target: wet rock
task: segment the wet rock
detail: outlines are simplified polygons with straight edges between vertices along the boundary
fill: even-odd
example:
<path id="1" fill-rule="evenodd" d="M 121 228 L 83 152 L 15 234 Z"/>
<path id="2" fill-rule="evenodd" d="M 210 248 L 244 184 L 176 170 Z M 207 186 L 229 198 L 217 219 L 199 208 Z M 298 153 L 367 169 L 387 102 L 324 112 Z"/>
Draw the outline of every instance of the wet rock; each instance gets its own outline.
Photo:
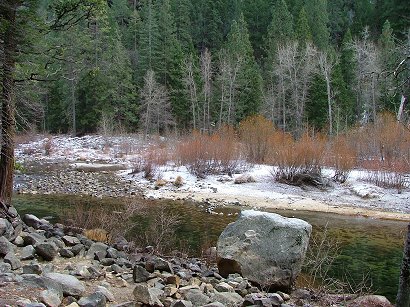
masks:
<path id="1" fill-rule="evenodd" d="M 139 283 L 147 281 L 149 277 L 150 273 L 143 267 L 139 265 L 135 265 L 133 269 L 133 280 L 135 283 Z"/>
<path id="2" fill-rule="evenodd" d="M 106 298 L 104 294 L 100 292 L 96 292 L 87 297 L 83 297 L 77 302 L 80 307 L 105 307 L 106 305 Z"/>
<path id="3" fill-rule="evenodd" d="M 85 288 L 83 284 L 75 277 L 70 275 L 58 273 L 45 273 L 44 276 L 58 283 L 62 286 L 64 295 L 68 295 L 76 297 L 81 296 L 85 290 Z"/>
<path id="4" fill-rule="evenodd" d="M 27 245 L 21 249 L 20 255 L 20 259 L 23 260 L 27 260 L 34 259 L 35 255 L 36 252 L 34 247 L 31 245 Z"/>
<path id="5" fill-rule="evenodd" d="M 232 273 L 239 273 L 251 281 L 261 285 L 268 286 L 277 290 L 289 290 L 300 272 L 308 244 L 309 237 L 311 232 L 311 225 L 304 221 L 297 219 L 286 218 L 273 213 L 260 212 L 252 210 L 245 210 L 241 214 L 237 221 L 228 225 L 218 239 L 217 249 L 219 258 L 218 263 L 219 273 L 225 277 Z"/>
<path id="6" fill-rule="evenodd" d="M 45 260 L 47 261 L 51 261 L 57 256 L 58 252 L 58 248 L 54 242 L 43 242 L 35 245 L 35 247 L 34 247 L 37 254 Z"/>
<path id="7" fill-rule="evenodd" d="M 17 257 L 14 252 L 11 251 L 5 255 L 4 260 L 5 263 L 9 263 L 11 265 L 11 269 L 14 270 L 16 270 L 22 267 L 22 265 L 20 261 Z"/>

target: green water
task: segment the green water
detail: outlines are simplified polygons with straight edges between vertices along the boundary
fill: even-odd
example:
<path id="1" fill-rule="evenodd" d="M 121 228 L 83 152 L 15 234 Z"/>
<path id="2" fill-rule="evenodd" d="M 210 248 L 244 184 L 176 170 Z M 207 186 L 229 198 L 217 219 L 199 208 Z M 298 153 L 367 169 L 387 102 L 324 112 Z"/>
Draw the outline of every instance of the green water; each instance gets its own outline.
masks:
<path id="1" fill-rule="evenodd" d="M 407 223 L 403 222 L 378 220 L 360 217 L 349 217 L 331 214 L 288 211 L 271 211 L 286 216 L 304 219 L 313 225 L 313 233 L 322 232 L 327 226 L 329 239 L 339 243 L 340 253 L 329 272 L 332 277 L 347 279 L 353 284 L 358 283 L 366 276 L 367 284 L 371 286 L 374 292 L 385 296 L 394 301 L 397 288 L 405 232 L 407 228 Z M 175 235 L 176 242 L 180 242 L 184 248 L 188 248 L 191 254 L 198 254 L 201 248 L 215 244 L 218 237 L 227 224 L 235 220 L 239 212 L 239 208 L 224 208 L 216 209 L 217 214 L 210 214 L 205 211 L 205 207 L 199 204 L 179 202 L 150 201 L 147 207 L 155 213 L 160 205 L 180 218 L 182 222 L 177 229 Z M 19 195 L 14 198 L 14 204 L 21 214 L 32 213 L 40 217 L 53 216 L 55 221 L 60 221 L 64 223 L 65 216 L 61 216 L 61 209 L 80 204 L 111 206 L 123 201 L 119 199 L 97 199 L 68 196 L 39 196 Z M 149 216 L 140 217 L 136 216 L 136 232 L 141 231 Z"/>

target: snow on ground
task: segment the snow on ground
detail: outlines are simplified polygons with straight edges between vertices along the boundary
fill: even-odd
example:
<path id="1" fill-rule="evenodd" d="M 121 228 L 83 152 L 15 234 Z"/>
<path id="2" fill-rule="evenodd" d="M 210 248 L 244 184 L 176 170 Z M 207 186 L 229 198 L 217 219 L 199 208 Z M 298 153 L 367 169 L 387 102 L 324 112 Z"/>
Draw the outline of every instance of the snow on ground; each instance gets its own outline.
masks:
<path id="1" fill-rule="evenodd" d="M 171 162 L 156 169 L 156 179 L 162 179 L 162 185 L 156 184 L 154 179 L 150 181 L 143 178 L 143 173 L 131 174 L 132 167 L 150 145 L 156 142 L 144 140 L 138 135 L 115 137 L 107 137 L 95 135 L 80 137 L 72 137 L 61 135 L 49 137 L 39 136 L 32 141 L 19 144 L 16 148 L 16 157 L 18 162 L 27 163 L 43 163 L 64 161 L 74 169 L 114 170 L 120 179 L 133 181 L 142 187 L 146 197 L 153 198 L 188 199 L 199 201 L 221 201 L 232 204 L 238 204 L 256 207 L 284 208 L 298 210 L 309 210 L 353 214 L 361 214 L 367 216 L 380 216 L 372 213 L 384 211 L 397 213 L 396 218 L 385 214 L 384 217 L 410 220 L 410 189 L 406 188 L 399 194 L 397 190 L 380 188 L 363 180 L 366 176 L 366 170 L 353 170 L 348 179 L 344 184 L 335 183 L 330 180 L 333 170 L 325 169 L 322 173 L 329 179 L 330 187 L 322 190 L 316 188 L 291 186 L 275 182 L 273 175 L 273 167 L 266 165 L 257 165 L 251 166 L 241 174 L 225 175 L 211 175 L 203 179 L 199 179 L 192 175 L 185 166 L 179 166 Z M 246 175 L 252 177 L 254 182 L 235 184 L 235 178 Z M 184 183 L 180 188 L 172 184 L 178 176 L 182 177 Z"/>

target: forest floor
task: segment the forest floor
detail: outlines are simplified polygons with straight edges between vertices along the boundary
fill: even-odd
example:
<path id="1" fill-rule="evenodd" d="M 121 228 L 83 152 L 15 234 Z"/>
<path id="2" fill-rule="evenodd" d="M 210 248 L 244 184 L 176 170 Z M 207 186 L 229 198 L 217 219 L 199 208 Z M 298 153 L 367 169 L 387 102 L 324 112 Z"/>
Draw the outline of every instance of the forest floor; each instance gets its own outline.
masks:
<path id="1" fill-rule="evenodd" d="M 123 184 L 132 185 L 146 198 L 169 199 L 184 199 L 210 203 L 214 205 L 232 205 L 262 208 L 325 212 L 348 215 L 356 215 L 377 218 L 410 221 L 410 189 L 408 185 L 403 190 L 381 188 L 365 180 L 369 177 L 367 170 L 353 169 L 348 178 L 343 184 L 332 181 L 332 169 L 324 169 L 323 174 L 326 185 L 320 188 L 308 186 L 293 186 L 277 182 L 274 178 L 274 167 L 267 165 L 253 165 L 244 163 L 240 172 L 230 175 L 210 175 L 200 179 L 190 173 L 186 166 L 179 165 L 170 159 L 163 165 L 153 167 L 153 177 L 149 180 L 144 177 L 144 172 L 132 172 L 141 161 L 154 148 L 161 148 L 170 152 L 174 151 L 176 141 L 167 139 L 144 140 L 139 136 L 134 135 L 117 137 L 110 137 L 95 135 L 82 137 L 31 135 L 18 140 L 16 151 L 17 162 L 23 165 L 35 165 L 39 168 L 52 169 L 57 172 L 96 173 L 113 174 L 116 186 Z M 30 194 L 30 189 L 19 187 L 23 183 L 16 182 L 16 189 Z M 126 188 L 123 196 L 134 195 L 135 189 Z M 174 183 L 179 175 L 183 185 L 177 187 Z M 30 172 L 22 171 L 22 176 L 31 177 Z M 238 185 L 237 181 L 249 181 Z"/>

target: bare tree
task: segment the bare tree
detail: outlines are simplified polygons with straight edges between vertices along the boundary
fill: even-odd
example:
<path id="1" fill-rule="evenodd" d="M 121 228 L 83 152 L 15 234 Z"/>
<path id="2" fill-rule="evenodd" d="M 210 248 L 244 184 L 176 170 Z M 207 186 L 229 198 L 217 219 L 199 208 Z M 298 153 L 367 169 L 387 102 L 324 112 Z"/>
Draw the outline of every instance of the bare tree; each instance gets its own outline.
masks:
<path id="1" fill-rule="evenodd" d="M 212 67 L 212 61 L 211 54 L 207 48 L 201 53 L 201 74 L 203 82 L 203 91 L 203 125 L 202 129 L 205 131 L 209 131 L 210 127 L 210 107 L 212 95 L 212 74 L 213 76 Z"/>
<path id="2" fill-rule="evenodd" d="M 185 59 L 184 64 L 185 75 L 184 80 L 185 86 L 190 96 L 193 125 L 194 130 L 197 129 L 197 125 L 199 120 L 198 109 L 198 88 L 197 83 L 195 79 L 195 68 L 194 66 L 192 54 L 189 56 L 190 57 Z"/>
<path id="3" fill-rule="evenodd" d="M 332 87 L 331 89 L 332 82 L 331 78 L 333 70 L 338 61 L 337 57 L 333 57 L 326 52 L 321 51 L 318 55 L 318 61 L 320 70 L 326 82 L 327 95 L 328 109 L 329 131 L 329 135 L 333 135 L 333 122 L 332 101 Z"/>
<path id="4" fill-rule="evenodd" d="M 145 138 L 150 133 L 159 133 L 166 130 L 175 124 L 171 112 L 171 106 L 168 94 L 167 89 L 156 81 L 154 71 L 148 70 L 144 78 L 144 86 L 141 93 L 142 102 L 141 109 L 141 121 L 143 126 Z"/>

